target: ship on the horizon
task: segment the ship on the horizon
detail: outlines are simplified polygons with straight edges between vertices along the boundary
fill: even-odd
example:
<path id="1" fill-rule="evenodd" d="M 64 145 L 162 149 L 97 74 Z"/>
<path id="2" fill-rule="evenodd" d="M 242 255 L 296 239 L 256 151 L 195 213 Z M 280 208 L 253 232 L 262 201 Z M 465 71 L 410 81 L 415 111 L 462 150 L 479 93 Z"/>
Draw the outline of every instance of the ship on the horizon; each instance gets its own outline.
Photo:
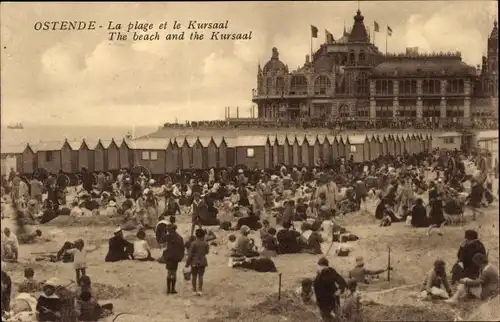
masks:
<path id="1" fill-rule="evenodd" d="M 7 126 L 7 129 L 24 129 L 24 128 L 22 124 L 23 123 L 18 123 L 14 124 L 11 124 Z"/>

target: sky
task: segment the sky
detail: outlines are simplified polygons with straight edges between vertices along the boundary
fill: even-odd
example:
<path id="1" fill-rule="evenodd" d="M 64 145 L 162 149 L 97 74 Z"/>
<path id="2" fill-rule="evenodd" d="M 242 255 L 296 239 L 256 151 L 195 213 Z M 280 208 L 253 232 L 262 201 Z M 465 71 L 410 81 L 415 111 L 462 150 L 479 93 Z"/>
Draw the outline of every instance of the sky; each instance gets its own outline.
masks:
<path id="1" fill-rule="evenodd" d="M 282 61 L 292 70 L 303 64 L 306 56 L 310 51 L 310 24 L 319 28 L 319 37 L 313 42 L 316 49 L 324 40 L 324 29 L 329 30 L 336 38 L 340 38 L 344 25 L 351 28 L 358 5 L 357 1 L 333 2 L 309 2 L 122 3 L 1 3 L 0 19 L 1 63 L 1 124 L 16 122 L 56 125 L 159 125 L 169 121 L 224 119 L 226 105 L 232 107 L 232 115 L 236 114 L 236 106 L 240 106 L 240 116 L 248 116 L 259 62 L 263 66 L 270 59 L 272 47 L 277 47 Z M 382 30 L 376 36 L 376 45 L 385 51 L 385 26 L 389 25 L 394 32 L 388 43 L 388 52 L 404 52 L 406 47 L 418 46 L 420 52 L 460 51 L 465 62 L 472 65 L 481 64 L 481 56 L 485 54 L 487 39 L 497 15 L 497 3 L 493 1 L 360 1 L 360 7 L 366 25 L 373 29 L 373 21 L 377 21 Z M 106 28 L 109 20 L 126 25 L 130 22 L 148 22 L 157 25 L 165 21 L 171 24 L 175 20 L 185 24 L 191 19 L 201 21 L 229 21 L 229 28 L 226 32 L 252 32 L 252 40 L 228 41 L 134 41 L 109 42 Z M 52 21 L 57 20 L 94 20 L 105 27 L 94 32 L 60 31 L 35 31 L 33 27 L 37 21 Z"/>

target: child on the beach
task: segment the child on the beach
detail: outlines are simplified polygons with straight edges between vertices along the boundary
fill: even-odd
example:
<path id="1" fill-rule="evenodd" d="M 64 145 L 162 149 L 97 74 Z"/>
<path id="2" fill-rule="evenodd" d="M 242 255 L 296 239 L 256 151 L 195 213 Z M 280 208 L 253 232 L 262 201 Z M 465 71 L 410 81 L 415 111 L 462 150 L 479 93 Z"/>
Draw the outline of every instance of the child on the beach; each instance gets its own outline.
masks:
<path id="1" fill-rule="evenodd" d="M 76 281 L 79 281 L 81 277 L 86 275 L 86 271 L 87 263 L 86 255 L 87 251 L 84 248 L 84 243 L 82 239 L 78 239 L 75 243 L 75 248 L 70 249 L 66 250 L 66 253 L 74 255 L 73 256 L 73 262 L 76 275 Z"/>

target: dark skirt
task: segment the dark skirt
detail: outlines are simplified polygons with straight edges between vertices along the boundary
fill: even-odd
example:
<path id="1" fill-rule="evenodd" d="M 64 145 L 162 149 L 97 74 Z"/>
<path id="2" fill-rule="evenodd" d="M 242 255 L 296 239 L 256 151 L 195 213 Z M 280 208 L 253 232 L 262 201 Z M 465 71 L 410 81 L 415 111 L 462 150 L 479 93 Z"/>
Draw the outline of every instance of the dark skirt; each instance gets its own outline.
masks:
<path id="1" fill-rule="evenodd" d="M 179 261 L 178 263 L 178 261 L 168 260 L 167 260 L 165 264 L 166 264 L 166 269 L 169 270 L 175 270 L 175 272 L 178 268 Z"/>

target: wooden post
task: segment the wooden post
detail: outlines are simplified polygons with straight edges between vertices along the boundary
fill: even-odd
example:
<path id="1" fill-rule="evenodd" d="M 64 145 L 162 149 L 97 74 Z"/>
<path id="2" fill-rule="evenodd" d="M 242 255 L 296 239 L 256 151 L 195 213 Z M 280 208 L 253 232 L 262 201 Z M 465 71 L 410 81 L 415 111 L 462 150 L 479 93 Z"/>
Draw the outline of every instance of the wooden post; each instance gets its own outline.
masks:
<path id="1" fill-rule="evenodd" d="M 281 298 L 281 294 L 282 280 L 282 273 L 279 273 L 279 278 L 278 293 L 278 300 L 279 302 Z"/>
<path id="2" fill-rule="evenodd" d="M 390 283 L 390 281 L 391 275 L 390 277 L 391 269 L 391 249 L 389 245 L 388 248 L 388 257 L 387 274 L 387 278 Z"/>

